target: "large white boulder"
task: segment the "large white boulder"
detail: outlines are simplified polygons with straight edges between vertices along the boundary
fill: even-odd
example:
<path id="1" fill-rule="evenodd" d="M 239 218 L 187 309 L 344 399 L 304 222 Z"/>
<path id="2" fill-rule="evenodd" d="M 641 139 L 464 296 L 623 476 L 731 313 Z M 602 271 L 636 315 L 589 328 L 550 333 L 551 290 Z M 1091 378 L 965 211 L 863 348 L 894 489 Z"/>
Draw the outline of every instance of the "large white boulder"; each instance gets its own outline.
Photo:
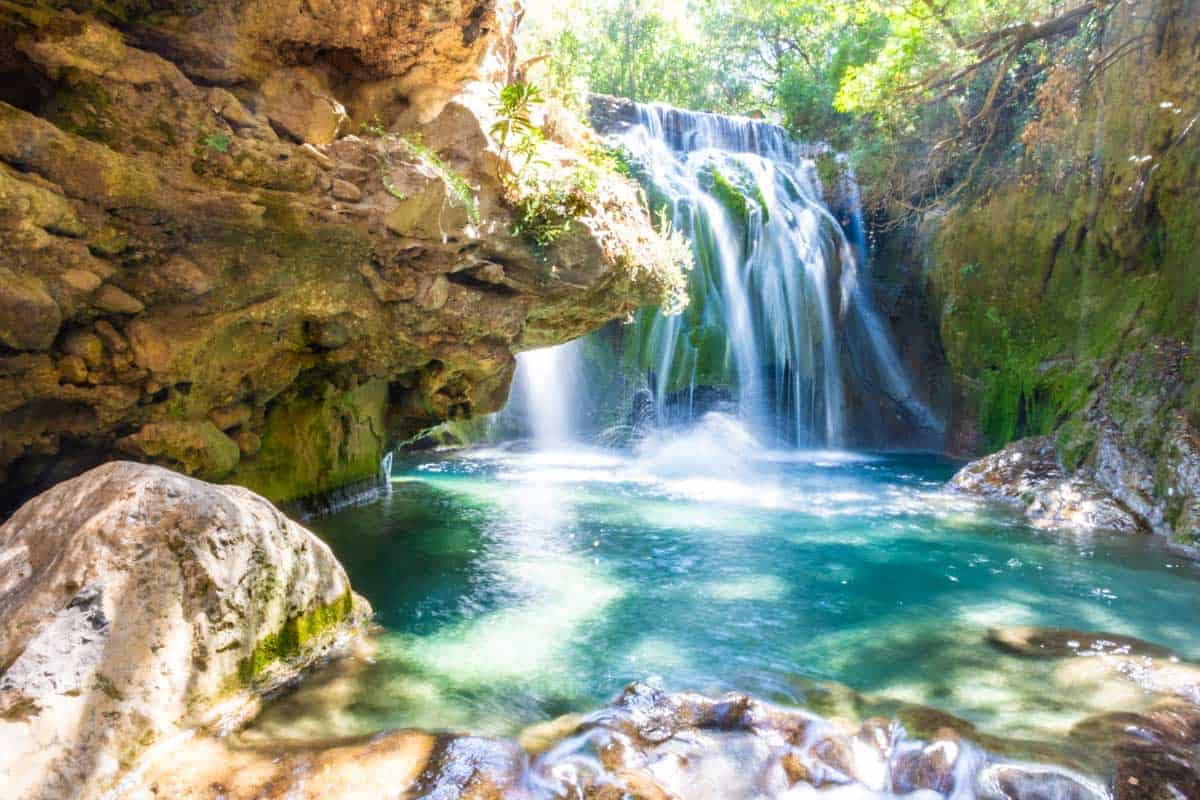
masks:
<path id="1" fill-rule="evenodd" d="M 153 466 L 116 461 L 58 485 L 24 505 L 0 529 L 0 782 L 6 798 L 89 798 L 107 791 L 149 745 L 191 728 L 235 724 L 253 712 L 257 698 L 329 652 L 361 624 L 370 609 L 352 594 L 345 572 L 326 545 L 259 496 L 243 488 L 212 485 Z"/>

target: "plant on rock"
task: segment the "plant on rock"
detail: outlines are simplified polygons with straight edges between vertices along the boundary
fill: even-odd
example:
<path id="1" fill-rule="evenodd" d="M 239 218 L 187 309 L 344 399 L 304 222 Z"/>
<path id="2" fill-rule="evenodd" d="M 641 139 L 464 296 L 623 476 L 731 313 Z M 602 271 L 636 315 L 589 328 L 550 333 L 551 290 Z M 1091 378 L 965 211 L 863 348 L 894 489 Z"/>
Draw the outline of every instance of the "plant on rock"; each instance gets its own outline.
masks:
<path id="1" fill-rule="evenodd" d="M 389 173 L 393 163 L 393 153 L 398 150 L 404 157 L 418 162 L 437 176 L 447 188 L 447 195 L 457 205 L 465 209 L 471 222 L 478 224 L 480 217 L 475 192 L 464 176 L 457 172 L 432 149 L 421 140 L 420 134 L 402 135 L 388 133 L 379 120 L 362 124 L 363 132 L 381 140 L 381 149 L 379 157 L 380 177 L 385 189 L 393 196 L 402 201 L 409 198 L 393 182 Z"/>

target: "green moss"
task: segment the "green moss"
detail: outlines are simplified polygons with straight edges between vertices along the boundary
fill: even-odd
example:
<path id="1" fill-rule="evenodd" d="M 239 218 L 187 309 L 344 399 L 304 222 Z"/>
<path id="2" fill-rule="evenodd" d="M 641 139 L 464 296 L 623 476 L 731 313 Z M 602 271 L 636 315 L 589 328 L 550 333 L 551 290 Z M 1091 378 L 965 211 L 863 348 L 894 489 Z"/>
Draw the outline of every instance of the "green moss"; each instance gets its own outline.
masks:
<path id="1" fill-rule="evenodd" d="M 1178 399 L 1164 399 L 1162 365 L 1154 366 L 1138 356 L 1166 350 L 1163 341 L 1194 349 L 1200 333 L 1195 321 L 1200 310 L 1200 271 L 1193 268 L 1200 212 L 1186 203 L 1158 205 L 1147 221 L 1130 212 L 1127 192 L 1115 190 L 1097 201 L 1087 173 L 1082 173 L 1066 187 L 1030 183 L 1002 186 L 987 198 L 966 203 L 942 220 L 936 233 L 931 281 L 940 308 L 942 339 L 948 361 L 976 412 L 986 448 L 995 449 L 1024 436 L 1054 433 L 1061 459 L 1072 470 L 1091 453 L 1096 435 L 1091 417 L 1102 398 L 1104 411 L 1143 452 L 1155 453 L 1171 408 L 1194 414 L 1197 396 L 1195 369 L 1180 368 Z M 1164 162 L 1155 180 L 1186 183 L 1173 170 L 1194 168 Z M 1130 358 L 1135 365 L 1114 376 L 1113 370 Z"/>
<path id="2" fill-rule="evenodd" d="M 333 602 L 287 620 L 279 631 L 261 638 L 250 655 L 239 662 L 237 677 L 242 685 L 251 684 L 274 664 L 296 657 L 317 637 L 343 622 L 351 615 L 354 605 L 353 594 L 348 590 L 342 597 Z"/>
<path id="3" fill-rule="evenodd" d="M 115 143 L 124 130 L 119 121 L 110 118 L 109 111 L 113 99 L 105 88 L 74 69 L 67 69 L 44 112 L 45 116 L 63 130 L 106 145 Z"/>
<path id="4" fill-rule="evenodd" d="M 324 493 L 376 477 L 386 446 L 387 382 L 381 380 L 370 382 L 350 391 L 343 391 L 324 381 L 295 390 L 270 407 L 261 435 L 262 447 L 254 457 L 244 458 L 227 481 L 248 487 L 276 503 L 289 502 Z"/>
<path id="5" fill-rule="evenodd" d="M 743 224 L 749 219 L 750 210 L 748 198 L 720 171 L 714 168 L 711 172 L 712 186 L 712 194 L 726 209 L 738 223 Z"/>
<path id="6" fill-rule="evenodd" d="M 209 148 L 221 153 L 228 153 L 230 149 L 230 138 L 225 133 L 215 133 L 203 137 L 202 143 Z"/>

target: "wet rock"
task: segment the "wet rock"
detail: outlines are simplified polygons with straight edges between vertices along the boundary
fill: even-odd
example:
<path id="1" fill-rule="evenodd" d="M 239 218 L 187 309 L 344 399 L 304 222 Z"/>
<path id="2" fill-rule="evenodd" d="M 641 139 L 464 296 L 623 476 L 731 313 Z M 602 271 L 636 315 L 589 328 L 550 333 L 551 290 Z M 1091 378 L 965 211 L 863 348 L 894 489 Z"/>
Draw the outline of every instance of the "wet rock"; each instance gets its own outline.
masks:
<path id="1" fill-rule="evenodd" d="M 1114 797 L 1120 800 L 1174 800 L 1179 797 L 1200 796 L 1200 757 L 1196 748 L 1200 745 L 1200 705 L 1176 701 L 1158 703 L 1148 711 L 1112 713 L 1092 717 L 1076 725 L 1069 734 L 1072 740 L 1091 750 L 1111 754 L 1110 761 L 1115 766 L 1112 785 Z"/>
<path id="2" fill-rule="evenodd" d="M 568 714 L 549 721 L 532 725 L 524 729 L 517 737 L 517 741 L 521 748 L 532 755 L 537 755 L 549 750 L 563 740 L 575 733 L 585 721 L 585 717 L 580 714 Z"/>
<path id="3" fill-rule="evenodd" d="M 1111 654 L 1116 655 L 1144 655 L 1159 658 L 1171 658 L 1174 654 L 1167 648 L 1132 637 L 1115 634 L 1087 632 L 1067 629 L 1021 626 L 991 627 L 986 634 L 988 643 L 1006 652 L 1017 655 L 1036 658 L 1060 658 L 1081 655 Z"/>
<path id="4" fill-rule="evenodd" d="M 938 798 L 952 795 L 961 776 L 972 777 L 974 764 L 983 760 L 981 753 L 955 735 L 927 743 L 907 738 L 900 724 L 886 719 L 869 720 L 850 734 L 804 711 L 776 707 L 739 694 L 710 698 L 693 694 L 673 694 L 645 684 L 633 684 L 609 707 L 582 721 L 569 740 L 535 760 L 534 771 L 545 776 L 570 776 L 585 799 L 628 796 L 690 800 L 745 797 L 782 798 L 807 797 L 812 791 L 831 792 L 840 787 L 850 796 L 874 796 L 892 791 L 937 793 Z M 600 773 L 580 748 L 597 753 L 604 772 Z"/>
<path id="5" fill-rule="evenodd" d="M 1022 506 L 1027 520 L 1033 527 L 1084 530 L 1110 530 L 1125 533 L 1140 533 L 1148 530 L 1145 521 L 1115 500 L 1103 487 L 1083 475 L 1067 476 L 1059 463 L 1054 441 L 1050 436 L 1022 440 L 966 466 L 951 479 L 950 486 L 955 490 Z"/>
<path id="6" fill-rule="evenodd" d="M 979 796 L 985 800 L 1108 800 L 1108 794 L 1103 787 L 1088 779 L 1059 769 L 1024 765 L 1001 764 L 988 767 L 979 774 L 976 786 Z"/>
<path id="7" fill-rule="evenodd" d="M 353 598 L 345 574 L 326 546 L 262 499 L 242 488 L 213 486 L 151 466 L 116 461 L 63 484 L 23 506 L 0 530 L 0 663 L 6 666 L 0 687 L 0 781 L 9 797 L 91 797 L 112 784 L 142 751 L 193 726 L 227 724 L 252 712 L 260 692 L 275 688 L 327 653 L 340 637 L 361 623 L 366 605 Z"/>
<path id="8" fill-rule="evenodd" d="M 920 790 L 934 791 L 941 796 L 951 796 L 955 789 L 956 768 L 962 751 L 962 745 L 956 740 L 943 740 L 921 747 L 912 747 L 901 752 L 892 771 L 892 784 L 895 789 L 905 793 Z"/>

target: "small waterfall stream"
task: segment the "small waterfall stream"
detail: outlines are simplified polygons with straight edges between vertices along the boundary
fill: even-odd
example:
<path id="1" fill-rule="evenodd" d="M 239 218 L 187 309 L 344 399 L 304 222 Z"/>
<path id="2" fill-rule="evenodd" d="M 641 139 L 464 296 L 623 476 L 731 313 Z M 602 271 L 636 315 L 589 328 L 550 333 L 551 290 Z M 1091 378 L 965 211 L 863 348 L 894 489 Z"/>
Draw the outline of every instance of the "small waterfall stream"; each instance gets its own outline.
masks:
<path id="1" fill-rule="evenodd" d="M 574 387 L 578 372 L 576 368 L 579 344 L 572 342 L 564 345 L 525 352 L 519 355 L 517 376 L 524 401 L 526 417 L 535 446 L 543 450 L 560 448 L 570 443 L 578 431 L 574 413 Z"/>

